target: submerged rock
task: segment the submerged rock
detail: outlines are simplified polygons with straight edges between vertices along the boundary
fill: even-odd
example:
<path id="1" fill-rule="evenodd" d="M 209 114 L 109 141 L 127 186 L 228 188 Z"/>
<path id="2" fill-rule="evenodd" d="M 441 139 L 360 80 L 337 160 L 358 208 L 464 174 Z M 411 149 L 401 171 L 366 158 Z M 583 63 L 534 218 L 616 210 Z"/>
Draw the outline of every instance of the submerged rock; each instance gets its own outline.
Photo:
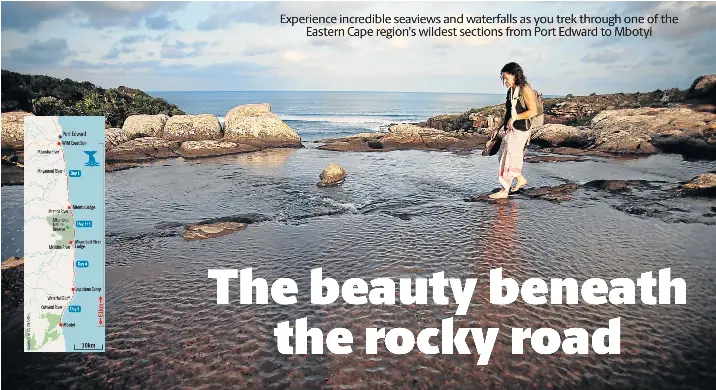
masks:
<path id="1" fill-rule="evenodd" d="M 325 187 L 334 186 L 340 184 L 345 180 L 346 176 L 346 172 L 343 167 L 339 165 L 334 163 L 330 163 L 322 172 L 319 176 L 320 180 L 317 184 L 320 187 Z"/>
<path id="2" fill-rule="evenodd" d="M 630 191 L 634 187 L 651 187 L 648 181 L 642 180 L 594 180 L 584 184 L 585 187 L 589 187 L 604 190 L 611 192 L 623 192 Z"/>
<path id="3" fill-rule="evenodd" d="M 692 196 L 707 196 L 711 197 L 716 196 L 716 173 L 706 173 L 697 176 L 695 178 L 679 187 L 685 195 Z"/>
<path id="4" fill-rule="evenodd" d="M 528 197 L 551 201 L 552 202 L 559 202 L 571 200 L 574 192 L 581 187 L 580 185 L 573 183 L 568 183 L 555 186 L 546 186 L 519 191 Z"/>
<path id="5" fill-rule="evenodd" d="M 178 115 L 170 117 L 166 122 L 162 138 L 169 140 L 182 141 L 195 141 L 214 140 L 222 137 L 220 121 L 215 115 L 207 114 L 201 114 L 199 115 Z"/>
<path id="6" fill-rule="evenodd" d="M 277 114 L 271 112 L 271 106 L 267 103 L 262 104 L 248 104 L 235 107 L 226 114 L 224 129 L 224 140 L 257 145 L 264 147 L 301 147 L 301 139 L 299 135 L 285 123 L 283 122 Z"/>
<path id="7" fill-rule="evenodd" d="M 533 163 L 556 162 L 582 162 L 586 160 L 580 157 L 574 156 L 531 156 L 533 157 L 528 157 L 523 160 L 526 162 Z"/>
<path id="8" fill-rule="evenodd" d="M 165 114 L 149 115 L 142 114 L 140 115 L 130 115 L 124 122 L 122 129 L 130 139 L 141 137 L 162 137 L 166 123 L 169 118 L 169 116 Z"/>
<path id="9" fill-rule="evenodd" d="M 248 226 L 244 223 L 236 222 L 215 222 L 217 223 L 189 225 L 186 230 L 182 235 L 183 240 L 199 240 L 224 236 L 246 228 Z"/>
<path id="10" fill-rule="evenodd" d="M 6 112 L 2 113 L 1 131 L 2 141 L 2 149 L 24 149 L 24 119 L 28 116 L 34 116 L 33 114 L 21 111 L 15 111 L 13 112 Z"/>

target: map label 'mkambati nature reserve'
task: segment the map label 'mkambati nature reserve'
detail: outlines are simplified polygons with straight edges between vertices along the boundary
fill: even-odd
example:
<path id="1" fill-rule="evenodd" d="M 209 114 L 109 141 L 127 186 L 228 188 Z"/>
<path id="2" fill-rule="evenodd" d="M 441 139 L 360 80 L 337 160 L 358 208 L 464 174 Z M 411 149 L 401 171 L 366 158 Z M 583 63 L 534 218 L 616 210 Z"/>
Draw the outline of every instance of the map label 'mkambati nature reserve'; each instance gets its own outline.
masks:
<path id="1" fill-rule="evenodd" d="M 53 117 L 29 116 L 25 118 L 24 243 L 25 270 L 24 285 L 24 352 L 105 352 L 104 289 L 105 284 L 104 217 L 104 167 L 105 117 Z"/>

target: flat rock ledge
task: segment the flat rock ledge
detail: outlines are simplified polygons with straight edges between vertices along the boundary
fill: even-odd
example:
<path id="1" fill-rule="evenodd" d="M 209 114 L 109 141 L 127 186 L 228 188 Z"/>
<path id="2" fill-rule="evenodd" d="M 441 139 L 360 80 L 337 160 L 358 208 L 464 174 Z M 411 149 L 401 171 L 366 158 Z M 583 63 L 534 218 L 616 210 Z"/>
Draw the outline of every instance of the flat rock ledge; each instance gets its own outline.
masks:
<path id="1" fill-rule="evenodd" d="M 459 151 L 463 152 L 484 147 L 488 137 L 480 134 L 462 134 L 450 133 L 440 130 L 417 126 L 412 124 L 397 124 L 389 126 L 387 133 L 362 133 L 340 138 L 325 139 L 314 142 L 323 143 L 317 148 L 322 150 L 364 152 L 382 152 L 400 150 Z"/>
<path id="2" fill-rule="evenodd" d="M 214 223 L 200 224 L 189 225 L 186 230 L 182 235 L 183 239 L 188 241 L 193 240 L 200 240 L 219 237 L 223 236 L 245 229 L 247 224 L 239 222 L 218 222 Z"/>

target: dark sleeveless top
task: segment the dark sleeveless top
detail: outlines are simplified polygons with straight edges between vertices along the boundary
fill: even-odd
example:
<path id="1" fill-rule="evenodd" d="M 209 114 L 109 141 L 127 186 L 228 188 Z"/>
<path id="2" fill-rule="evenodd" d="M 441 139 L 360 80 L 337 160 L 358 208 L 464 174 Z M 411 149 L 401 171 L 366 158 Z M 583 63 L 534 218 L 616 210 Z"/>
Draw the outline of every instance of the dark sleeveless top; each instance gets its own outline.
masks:
<path id="1" fill-rule="evenodd" d="M 513 125 L 516 130 L 527 131 L 527 120 L 521 119 L 523 120 L 515 120 Z M 509 88 L 507 92 L 506 103 L 507 115 L 509 120 L 510 115 L 512 106 L 511 108 L 512 101 L 511 103 L 512 88 Z M 528 110 L 527 107 L 524 107 L 518 98 L 516 106 L 516 113 L 520 114 Z M 524 91 L 520 90 L 517 94 L 521 94 Z M 519 87 L 524 89 L 524 86 Z"/>

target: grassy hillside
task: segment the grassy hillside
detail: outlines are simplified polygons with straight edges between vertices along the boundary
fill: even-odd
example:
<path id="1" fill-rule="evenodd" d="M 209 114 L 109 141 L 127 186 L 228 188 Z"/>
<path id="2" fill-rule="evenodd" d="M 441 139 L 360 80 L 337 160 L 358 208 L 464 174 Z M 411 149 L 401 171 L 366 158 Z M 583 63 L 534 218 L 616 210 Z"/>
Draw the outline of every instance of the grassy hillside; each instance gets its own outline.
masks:
<path id="1" fill-rule="evenodd" d="M 170 104 L 164 99 L 152 97 L 140 90 L 121 86 L 117 88 L 103 89 L 89 82 L 79 82 L 68 79 L 61 79 L 40 75 L 28 75 L 2 70 L 1 88 L 2 112 L 16 111 L 20 110 L 40 115 L 65 116 L 69 115 L 88 116 L 105 116 L 107 127 L 121 127 L 128 116 L 138 114 L 157 114 L 178 115 L 185 114 L 176 105 Z"/>

